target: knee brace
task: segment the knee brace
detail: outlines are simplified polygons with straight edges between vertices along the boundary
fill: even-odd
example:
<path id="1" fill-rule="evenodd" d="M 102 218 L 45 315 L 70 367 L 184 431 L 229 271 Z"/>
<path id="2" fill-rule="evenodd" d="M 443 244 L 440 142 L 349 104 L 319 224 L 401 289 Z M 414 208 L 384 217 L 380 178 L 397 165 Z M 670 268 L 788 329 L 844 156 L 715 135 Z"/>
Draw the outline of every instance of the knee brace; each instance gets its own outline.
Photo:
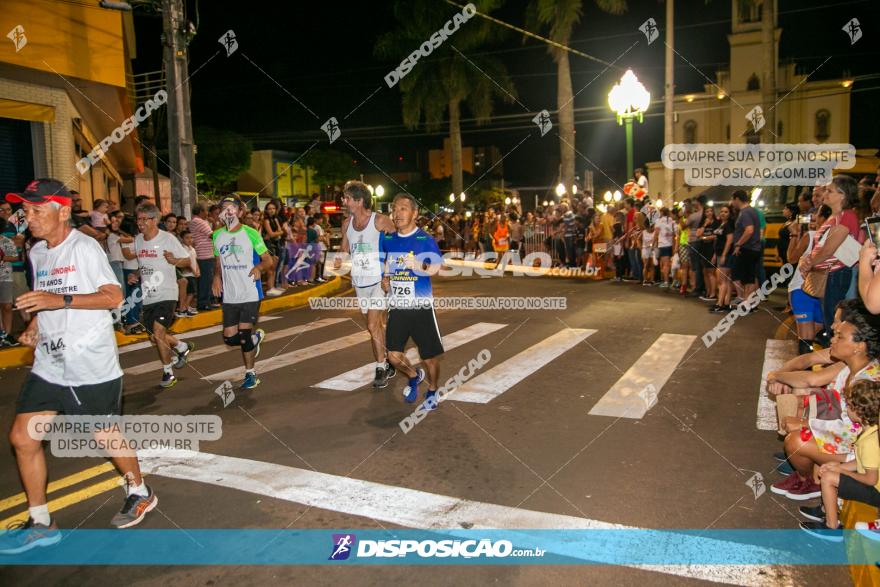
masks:
<path id="1" fill-rule="evenodd" d="M 254 341 L 253 343 L 252 329 L 241 329 L 239 333 L 241 340 L 241 345 L 242 351 L 247 352 L 254 350 L 255 346 Z"/>
<path id="2" fill-rule="evenodd" d="M 236 347 L 241 346 L 241 342 L 240 331 L 231 336 L 223 336 L 224 343 L 230 346 Z"/>

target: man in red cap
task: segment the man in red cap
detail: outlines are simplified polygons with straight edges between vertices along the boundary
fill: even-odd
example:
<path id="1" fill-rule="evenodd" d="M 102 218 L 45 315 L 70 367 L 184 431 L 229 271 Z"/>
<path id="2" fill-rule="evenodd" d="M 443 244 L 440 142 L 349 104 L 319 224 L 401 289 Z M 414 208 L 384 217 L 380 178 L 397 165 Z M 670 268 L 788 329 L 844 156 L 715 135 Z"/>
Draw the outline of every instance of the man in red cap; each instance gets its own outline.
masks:
<path id="1" fill-rule="evenodd" d="M 71 194 L 61 182 L 49 178 L 32 181 L 23 192 L 6 194 L 9 202 L 22 202 L 31 233 L 42 240 L 31 249 L 30 258 L 34 274 L 34 290 L 16 299 L 17 308 L 32 313 L 34 317 L 18 340 L 34 349 L 34 362 L 18 396 L 10 438 L 29 507 L 29 519 L 15 531 L 6 533 L 0 540 L 0 554 L 13 554 L 58 542 L 61 536 L 48 511 L 46 492 L 47 468 L 41 440 L 29 435 L 28 424 L 35 416 L 49 416 L 61 413 L 80 416 L 117 416 L 121 414 L 123 372 L 120 366 L 110 310 L 118 308 L 123 300 L 122 292 L 103 250 L 97 241 L 70 227 Z M 121 510 L 110 523 L 122 529 L 137 524 L 158 504 L 156 496 L 142 479 L 136 454 L 132 452 L 129 456 L 116 456 L 111 459 L 127 481 L 127 498 Z"/>

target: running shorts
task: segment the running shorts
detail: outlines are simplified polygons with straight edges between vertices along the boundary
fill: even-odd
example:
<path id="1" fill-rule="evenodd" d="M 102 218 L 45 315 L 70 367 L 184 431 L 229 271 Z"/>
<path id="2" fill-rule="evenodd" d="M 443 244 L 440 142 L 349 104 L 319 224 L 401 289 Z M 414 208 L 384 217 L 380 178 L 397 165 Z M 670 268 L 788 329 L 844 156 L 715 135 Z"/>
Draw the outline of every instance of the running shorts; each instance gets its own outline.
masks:
<path id="1" fill-rule="evenodd" d="M 221 303 L 223 328 L 226 328 L 244 323 L 256 324 L 259 315 L 260 301 L 252 301 L 254 302 L 236 303 Z"/>
<path id="2" fill-rule="evenodd" d="M 429 359 L 443 354 L 444 350 L 441 337 L 433 308 L 398 310 L 393 309 L 389 311 L 386 333 L 386 347 L 389 352 L 404 352 L 408 339 L 412 338 L 418 349 L 421 359 Z"/>
<path id="3" fill-rule="evenodd" d="M 75 415 L 121 415 L 122 377 L 101 383 L 76 386 L 67 386 L 51 383 L 31 372 L 24 381 L 16 403 L 16 413 L 53 412 Z"/>
<path id="4" fill-rule="evenodd" d="M 161 301 L 151 304 L 143 305 L 142 312 L 141 323 L 148 332 L 152 334 L 155 322 L 162 326 L 167 330 L 175 322 L 175 310 L 177 305 L 175 301 Z"/>

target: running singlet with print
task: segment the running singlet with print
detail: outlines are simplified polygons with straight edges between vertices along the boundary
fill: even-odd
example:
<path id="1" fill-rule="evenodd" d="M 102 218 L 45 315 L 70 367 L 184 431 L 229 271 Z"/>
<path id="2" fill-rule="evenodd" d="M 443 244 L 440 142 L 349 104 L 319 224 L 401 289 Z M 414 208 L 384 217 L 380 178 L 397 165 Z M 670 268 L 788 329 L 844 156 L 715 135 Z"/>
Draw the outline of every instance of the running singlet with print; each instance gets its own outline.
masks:
<path id="1" fill-rule="evenodd" d="M 212 234 L 213 248 L 214 255 L 220 258 L 223 288 L 223 303 L 244 303 L 258 301 L 263 299 L 262 283 L 260 279 L 255 280 L 250 271 L 260 262 L 260 256 L 268 250 L 260 234 L 250 226 L 240 225 L 241 229 L 231 232 L 224 227 L 217 230 Z"/>
<path id="2" fill-rule="evenodd" d="M 354 226 L 354 218 L 352 217 L 346 232 L 349 245 L 349 252 L 351 260 L 351 272 L 352 284 L 356 287 L 369 287 L 380 282 L 382 278 L 382 269 L 379 256 L 379 248 L 380 232 L 375 227 L 376 212 L 372 212 L 363 230 L 357 231 Z"/>

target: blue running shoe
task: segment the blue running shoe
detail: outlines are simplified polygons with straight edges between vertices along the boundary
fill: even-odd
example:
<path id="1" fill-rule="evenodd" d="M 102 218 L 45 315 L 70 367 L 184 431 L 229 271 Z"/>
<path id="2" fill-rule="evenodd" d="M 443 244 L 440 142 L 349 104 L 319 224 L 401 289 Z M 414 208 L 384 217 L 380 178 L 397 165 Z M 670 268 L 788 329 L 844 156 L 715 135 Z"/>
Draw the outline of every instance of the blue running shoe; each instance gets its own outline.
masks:
<path id="1" fill-rule="evenodd" d="M 254 337 L 255 350 L 254 359 L 258 358 L 260 353 L 261 347 L 260 348 L 261 343 L 264 339 L 266 334 L 264 330 L 265 329 L 257 328 L 252 336 Z"/>
<path id="2" fill-rule="evenodd" d="M 421 368 L 416 368 L 417 373 L 415 377 L 409 378 L 407 386 L 404 388 L 403 393 L 406 403 L 414 403 L 418 396 L 418 385 L 425 379 L 425 371 Z"/>
<path id="3" fill-rule="evenodd" d="M 423 409 L 426 411 L 433 411 L 437 409 L 438 405 L 437 391 L 433 391 L 429 390 L 426 394 L 424 402 L 422 404 Z"/>
<path id="4" fill-rule="evenodd" d="M 0 555 L 12 555 L 22 553 L 37 547 L 44 547 L 58 543 L 62 537 L 55 522 L 51 521 L 49 526 L 37 523 L 29 517 L 26 522 L 20 522 L 14 525 L 10 525 L 5 532 L 0 532 Z"/>
<path id="5" fill-rule="evenodd" d="M 257 377 L 255 373 L 251 372 L 246 372 L 244 380 L 240 387 L 242 389 L 247 390 L 252 389 L 257 387 L 261 382 Z"/>

